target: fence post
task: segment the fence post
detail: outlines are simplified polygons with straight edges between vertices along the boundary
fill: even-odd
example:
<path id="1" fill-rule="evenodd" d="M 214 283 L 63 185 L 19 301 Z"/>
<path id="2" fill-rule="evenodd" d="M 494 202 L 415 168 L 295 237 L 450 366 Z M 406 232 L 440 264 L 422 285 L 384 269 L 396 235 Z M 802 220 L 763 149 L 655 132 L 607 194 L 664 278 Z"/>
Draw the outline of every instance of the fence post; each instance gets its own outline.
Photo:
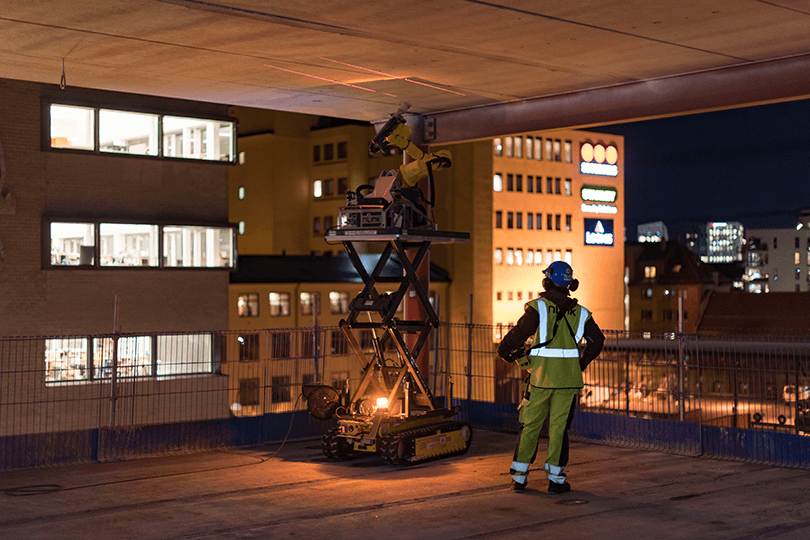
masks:
<path id="1" fill-rule="evenodd" d="M 473 315 L 473 295 L 469 294 L 468 323 L 468 347 L 467 370 L 467 391 L 468 411 L 472 400 L 472 358 L 473 354 L 472 350 L 473 332 L 472 313 Z"/>

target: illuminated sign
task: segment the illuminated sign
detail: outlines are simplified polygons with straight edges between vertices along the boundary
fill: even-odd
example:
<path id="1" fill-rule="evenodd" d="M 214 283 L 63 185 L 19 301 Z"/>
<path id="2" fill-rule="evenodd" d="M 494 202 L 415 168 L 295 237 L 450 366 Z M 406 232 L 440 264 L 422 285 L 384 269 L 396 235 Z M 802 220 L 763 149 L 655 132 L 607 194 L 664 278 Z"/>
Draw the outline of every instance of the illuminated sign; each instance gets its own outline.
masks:
<path id="1" fill-rule="evenodd" d="M 617 207 L 609 205 L 603 204 L 597 204 L 581 203 L 581 210 L 583 213 L 602 214 L 617 214 L 618 212 Z"/>
<path id="2" fill-rule="evenodd" d="M 585 174 L 614 177 L 618 175 L 618 151 L 615 145 L 594 144 L 586 142 L 581 145 L 580 155 L 581 157 L 580 172 Z"/>
<path id="3" fill-rule="evenodd" d="M 581 197 L 583 201 L 590 201 L 606 203 L 614 203 L 617 198 L 617 191 L 614 187 L 609 187 L 588 185 L 584 185 L 581 189 Z"/>
<path id="4" fill-rule="evenodd" d="M 608 246 L 614 246 L 613 219 L 602 219 L 584 218 L 585 241 L 585 245 Z"/>

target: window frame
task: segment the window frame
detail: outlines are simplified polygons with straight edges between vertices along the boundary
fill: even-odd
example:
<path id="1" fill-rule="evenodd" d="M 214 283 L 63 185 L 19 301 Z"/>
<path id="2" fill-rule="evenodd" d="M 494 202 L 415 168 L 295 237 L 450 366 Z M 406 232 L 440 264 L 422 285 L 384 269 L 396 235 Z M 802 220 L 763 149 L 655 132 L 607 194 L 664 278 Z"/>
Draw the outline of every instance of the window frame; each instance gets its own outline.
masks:
<path id="1" fill-rule="evenodd" d="M 233 165 L 237 165 L 239 153 L 237 143 L 237 119 L 226 115 L 216 114 L 199 114 L 199 111 L 170 110 L 151 107 L 135 107 L 120 103 L 111 103 L 105 100 L 81 99 L 76 97 L 64 99 L 54 96 L 48 96 L 41 99 L 41 151 L 49 152 L 103 156 L 115 156 L 139 159 L 150 159 Z M 214 122 L 222 122 L 231 124 L 231 154 L 228 160 L 218 160 L 179 156 L 166 156 L 164 144 L 164 121 L 165 117 Z M 101 109 L 114 112 L 153 115 L 157 116 L 157 155 L 104 151 L 100 150 L 100 113 Z M 92 110 L 93 118 L 92 134 L 93 148 L 61 147 L 52 145 L 51 134 L 51 106 L 77 107 Z"/>

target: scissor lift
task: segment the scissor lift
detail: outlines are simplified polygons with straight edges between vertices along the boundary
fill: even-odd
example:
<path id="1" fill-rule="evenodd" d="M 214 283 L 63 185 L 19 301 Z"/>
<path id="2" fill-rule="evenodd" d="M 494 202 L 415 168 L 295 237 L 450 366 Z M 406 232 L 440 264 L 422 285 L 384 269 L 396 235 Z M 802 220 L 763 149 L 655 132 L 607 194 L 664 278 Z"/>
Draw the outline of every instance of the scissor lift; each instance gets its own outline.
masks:
<path id="1" fill-rule="evenodd" d="M 364 452 L 379 454 L 386 463 L 404 465 L 441 457 L 466 453 L 471 443 L 472 430 L 468 423 L 451 420 L 461 409 L 450 405 L 451 396 L 447 395 L 447 407 L 439 408 L 415 361 L 425 345 L 432 330 L 439 327 L 440 321 L 416 272 L 428 253 L 432 243 L 456 243 L 469 241 L 468 233 L 444 232 L 425 228 L 413 229 L 394 228 L 362 229 L 330 229 L 325 237 L 328 242 L 342 242 L 352 263 L 363 281 L 364 287 L 351 303 L 349 316 L 341 322 L 341 327 L 352 350 L 364 367 L 362 378 L 345 404 L 336 411 L 338 424 L 324 435 L 322 448 L 329 459 L 348 459 Z M 381 293 L 376 289 L 384 268 L 393 253 L 397 256 L 405 272 L 397 290 L 392 293 Z M 425 320 L 401 320 L 395 316 L 410 287 L 427 315 Z M 371 272 L 367 271 L 355 247 L 354 242 L 381 242 L 385 245 Z M 366 353 L 355 335 L 358 330 L 370 330 L 372 337 L 372 353 Z M 407 334 L 415 334 L 416 338 L 411 348 L 405 338 Z M 408 252 L 416 252 L 411 259 Z"/>

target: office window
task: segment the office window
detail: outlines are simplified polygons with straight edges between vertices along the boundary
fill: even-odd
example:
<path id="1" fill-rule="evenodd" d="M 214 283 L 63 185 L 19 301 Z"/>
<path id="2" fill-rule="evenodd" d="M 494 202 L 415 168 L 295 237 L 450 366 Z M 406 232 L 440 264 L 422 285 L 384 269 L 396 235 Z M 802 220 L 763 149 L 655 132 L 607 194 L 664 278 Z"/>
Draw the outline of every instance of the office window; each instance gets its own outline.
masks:
<path id="1" fill-rule="evenodd" d="M 801 269 L 797 268 L 796 271 L 795 278 L 797 281 L 800 280 Z"/>
<path id="2" fill-rule="evenodd" d="M 494 261 L 496 265 L 502 265 L 503 263 L 503 252 L 502 248 L 495 248 L 494 255 Z"/>
<path id="3" fill-rule="evenodd" d="M 537 213 L 535 217 L 535 221 L 536 227 L 534 227 L 538 230 L 542 230 L 542 215 L 541 213 Z"/>
<path id="4" fill-rule="evenodd" d="M 502 291 L 497 291 L 496 294 L 496 300 L 498 301 L 502 301 L 503 297 L 503 295 Z"/>
<path id="5" fill-rule="evenodd" d="M 45 339 L 45 382 L 51 382 L 85 380 L 89 378 L 88 367 L 88 340 L 84 338 L 73 337 L 69 338 Z"/>
<path id="6" fill-rule="evenodd" d="M 207 227 L 203 226 L 168 225 L 163 227 L 163 254 L 164 266 L 171 267 L 199 268 L 204 267 L 232 267 L 234 260 L 234 237 L 232 228 Z"/>
<path id="7" fill-rule="evenodd" d="M 510 192 L 514 190 L 514 175 L 507 172 L 507 176 L 506 189 L 509 193 Z"/>
<path id="8" fill-rule="evenodd" d="M 324 232 L 328 231 L 334 227 L 334 216 L 330 215 L 326 216 L 325 215 L 323 219 L 324 227 Z"/>
<path id="9" fill-rule="evenodd" d="M 652 288 L 645 288 L 643 289 L 642 290 L 642 298 L 651 298 L 653 294 L 653 292 Z"/>
<path id="10" fill-rule="evenodd" d="M 562 259 L 562 255 L 561 250 L 555 250 L 554 255 L 554 261 L 561 261 Z"/>
<path id="11" fill-rule="evenodd" d="M 527 227 L 528 231 L 533 229 L 534 221 L 534 214 L 532 213 L 527 213 Z"/>
<path id="12" fill-rule="evenodd" d="M 506 257 L 506 264 L 510 266 L 514 264 L 515 260 L 514 255 L 514 249 L 512 248 L 507 248 Z"/>
<path id="13" fill-rule="evenodd" d="M 290 293 L 284 293 L 270 292 L 269 294 L 270 316 L 274 317 L 285 316 L 290 316 Z"/>
<path id="14" fill-rule="evenodd" d="M 344 314 L 349 312 L 349 297 L 348 292 L 341 292 L 333 291 L 329 293 L 330 307 L 330 312 L 333 314 Z"/>
<path id="15" fill-rule="evenodd" d="M 537 176 L 535 180 L 535 192 L 539 194 L 543 193 L 542 192 L 542 178 L 541 176 Z"/>
<path id="16" fill-rule="evenodd" d="M 321 235 L 322 233 L 321 222 L 321 218 L 317 216 L 313 218 L 313 235 L 317 237 Z"/>
<path id="17" fill-rule="evenodd" d="M 652 311 L 650 310 L 642 310 L 641 313 L 641 320 L 652 320 Z"/>
<path id="18" fill-rule="evenodd" d="M 260 335 L 257 333 L 249 333 L 236 336 L 236 341 L 238 349 L 238 359 L 240 362 L 249 361 L 254 361 L 259 359 L 260 339 Z"/>
<path id="19" fill-rule="evenodd" d="M 794 244 L 795 249 L 799 249 L 800 245 L 800 241 L 799 237 L 795 237 L 795 241 Z"/>
<path id="20" fill-rule="evenodd" d="M 495 214 L 495 228 L 499 228 L 498 229 L 502 228 L 502 211 L 496 211 Z"/>
<path id="21" fill-rule="evenodd" d="M 101 223 L 99 227 L 100 247 L 100 266 L 158 266 L 158 225 L 121 224 Z"/>
<path id="22" fill-rule="evenodd" d="M 523 175 L 521 174 L 517 174 L 515 178 L 515 191 L 518 192 L 522 192 L 523 190 Z"/>
<path id="23" fill-rule="evenodd" d="M 345 195 L 348 190 L 348 179 L 344 177 L 342 177 L 337 179 L 337 193 L 339 194 L 343 194 Z"/>
<path id="24" fill-rule="evenodd" d="M 337 145 L 337 158 L 340 159 L 346 159 L 348 154 L 347 146 L 347 142 L 343 141 L 344 142 L 338 142 Z"/>
<path id="25" fill-rule="evenodd" d="M 525 140 L 525 155 L 526 159 L 533 159 L 533 155 L 534 141 L 533 137 L 527 136 Z"/>
<path id="26" fill-rule="evenodd" d="M 561 216 L 560 214 L 556 214 L 555 217 L 555 230 L 560 231 L 561 229 Z"/>
<path id="27" fill-rule="evenodd" d="M 502 175 L 501 173 L 497 173 L 493 175 L 493 189 L 495 192 L 499 192 L 503 191 L 503 180 Z"/>
<path id="28" fill-rule="evenodd" d="M 254 293 L 246 293 L 238 295 L 237 302 L 237 313 L 238 317 L 259 317 L 259 307 L 258 294 Z"/>
<path id="29" fill-rule="evenodd" d="M 239 186 L 238 191 L 238 199 L 240 200 L 244 200 L 245 198 L 245 187 L 243 186 Z"/>
<path id="30" fill-rule="evenodd" d="M 319 198 L 323 196 L 323 181 L 321 180 L 315 180 L 313 183 L 313 195 L 315 198 Z"/>
<path id="31" fill-rule="evenodd" d="M 508 291 L 507 294 L 507 299 L 508 301 L 512 301 L 513 299 L 513 291 Z"/>
<path id="32" fill-rule="evenodd" d="M 541 160 L 543 159 L 542 154 L 542 138 L 538 137 L 534 139 L 534 158 L 537 160 Z"/>
<path id="33" fill-rule="evenodd" d="M 158 156 L 158 127 L 159 115 L 100 109 L 99 114 L 99 150 L 103 152 Z M 192 151 L 197 149 L 192 147 Z"/>
<path id="34" fill-rule="evenodd" d="M 514 216 L 513 212 L 507 212 L 507 228 L 509 229 L 513 229 L 514 227 Z"/>
<path id="35" fill-rule="evenodd" d="M 550 265 L 554 261 L 553 252 L 550 248 L 546 253 L 546 266 Z"/>
<path id="36" fill-rule="evenodd" d="M 271 380 L 271 403 L 282 403 L 291 401 L 290 378 L 289 376 L 273 376 Z"/>
<path id="37" fill-rule="evenodd" d="M 152 375 L 152 336 L 127 336 L 118 339 L 117 363 L 118 367 L 117 377 L 143 377 Z M 93 343 L 94 377 L 98 379 L 111 378 L 112 372 L 114 342 L 112 338 L 94 338 Z"/>
<path id="38" fill-rule="evenodd" d="M 323 144 L 323 158 L 325 161 L 334 160 L 334 143 Z"/>
<path id="39" fill-rule="evenodd" d="M 522 248 L 517 248 L 515 251 L 515 265 L 518 266 L 522 266 L 523 264 L 523 252 Z"/>
<path id="40" fill-rule="evenodd" d="M 555 189 L 554 193 L 558 195 L 562 193 L 561 188 L 561 178 L 555 178 Z"/>
<path id="41" fill-rule="evenodd" d="M 523 295 L 522 291 L 517 291 L 516 295 L 516 299 L 519 301 L 522 301 L 523 297 Z"/>
<path id="42" fill-rule="evenodd" d="M 518 229 L 522 229 L 523 223 L 523 213 L 521 212 L 517 212 L 516 215 L 516 228 Z"/>
<path id="43" fill-rule="evenodd" d="M 572 215 L 568 214 L 565 217 L 565 231 L 570 232 L 571 232 L 572 228 Z"/>
<path id="44" fill-rule="evenodd" d="M 497 138 L 493 139 L 493 148 L 494 156 L 499 157 L 503 156 L 503 140 L 500 138 Z"/>
<path id="45" fill-rule="evenodd" d="M 214 161 L 232 161 L 234 153 L 234 128 L 233 123 L 195 118 L 188 118 L 172 116 L 163 116 L 162 121 L 163 153 L 164 157 L 174 157 Z M 100 126 L 104 125 L 100 120 Z M 142 144 L 148 144 L 145 140 Z"/>
<path id="46" fill-rule="evenodd" d="M 50 140 L 51 148 L 67 148 L 85 150 L 95 150 L 94 135 L 95 112 L 94 108 L 59 105 L 50 105 Z"/>
<path id="47" fill-rule="evenodd" d="M 534 264 L 538 266 L 542 266 L 543 264 L 543 251 L 541 248 L 537 248 L 535 252 L 534 260 Z"/>
<path id="48" fill-rule="evenodd" d="M 551 214 L 547 214 L 546 217 L 546 230 L 553 230 L 553 215 Z"/>
<path id="49" fill-rule="evenodd" d="M 568 264 L 572 266 L 573 264 L 573 259 L 572 250 L 570 249 L 566 249 L 564 256 L 564 261 Z"/>
<path id="50" fill-rule="evenodd" d="M 240 235 L 244 235 L 245 233 L 245 222 L 243 221 L 239 221 L 238 226 L 238 234 Z"/>
<path id="51" fill-rule="evenodd" d="M 331 332 L 330 345 L 330 352 L 333 354 L 348 354 L 348 341 L 345 335 L 342 330 L 334 330 Z"/>
<path id="52" fill-rule="evenodd" d="M 313 162 L 316 162 L 314 163 L 320 162 L 321 158 L 321 149 L 320 145 L 316 145 L 314 146 L 313 147 Z"/>
<path id="53" fill-rule="evenodd" d="M 271 334 L 270 353 L 270 358 L 291 358 L 291 347 L 292 341 L 290 333 L 282 333 L 278 332 Z"/>
<path id="54" fill-rule="evenodd" d="M 323 182 L 323 195 L 328 197 L 335 195 L 335 184 L 334 179 L 324 179 Z"/>
<path id="55" fill-rule="evenodd" d="M 566 178 L 564 182 L 564 191 L 566 196 L 572 196 L 572 181 L 570 178 Z"/>
<path id="56" fill-rule="evenodd" d="M 92 266 L 95 262 L 95 225 L 91 223 L 64 223 L 52 222 L 50 226 L 50 259 L 52 265 L 63 266 Z"/>
<path id="57" fill-rule="evenodd" d="M 505 137 L 504 140 L 505 145 L 504 150 L 505 157 L 512 157 L 513 155 L 513 142 L 512 137 Z"/>
<path id="58" fill-rule="evenodd" d="M 534 178 L 532 175 L 528 175 L 526 185 L 527 189 L 527 193 L 533 193 L 534 189 Z"/>
<path id="59" fill-rule="evenodd" d="M 514 137 L 514 158 L 523 158 L 523 138 L 519 136 Z"/>
<path id="60" fill-rule="evenodd" d="M 656 277 L 656 267 L 654 266 L 645 266 L 644 268 L 644 272 L 645 278 L 651 279 Z"/>
<path id="61" fill-rule="evenodd" d="M 260 404 L 260 379 L 258 378 L 239 379 L 239 385 L 238 404 L 241 406 L 254 406 Z"/>
<path id="62" fill-rule="evenodd" d="M 572 143 L 570 140 L 566 140 L 565 142 L 564 140 L 564 161 L 567 163 L 572 163 Z"/>
<path id="63" fill-rule="evenodd" d="M 299 295 L 300 315 L 307 315 L 320 314 L 320 293 L 314 292 L 301 292 Z"/>
<path id="64" fill-rule="evenodd" d="M 549 161 L 553 161 L 553 143 L 551 139 L 545 139 L 545 159 Z"/>
<path id="65" fill-rule="evenodd" d="M 554 193 L 554 189 L 553 178 L 551 177 L 547 177 L 546 180 L 546 193 L 548 194 L 552 194 Z"/>
<path id="66" fill-rule="evenodd" d="M 209 334 L 198 334 L 184 335 L 175 335 L 157 336 L 157 349 L 156 358 L 162 360 L 157 363 L 156 376 L 183 375 L 205 373 L 212 373 L 213 336 Z"/>
<path id="67" fill-rule="evenodd" d="M 534 253 L 533 249 L 527 249 L 526 258 L 526 266 L 530 266 L 534 264 Z"/>
<path id="68" fill-rule="evenodd" d="M 555 139 L 553 143 L 553 149 L 554 161 L 558 162 L 562 161 L 561 150 L 561 140 L 559 139 Z"/>

